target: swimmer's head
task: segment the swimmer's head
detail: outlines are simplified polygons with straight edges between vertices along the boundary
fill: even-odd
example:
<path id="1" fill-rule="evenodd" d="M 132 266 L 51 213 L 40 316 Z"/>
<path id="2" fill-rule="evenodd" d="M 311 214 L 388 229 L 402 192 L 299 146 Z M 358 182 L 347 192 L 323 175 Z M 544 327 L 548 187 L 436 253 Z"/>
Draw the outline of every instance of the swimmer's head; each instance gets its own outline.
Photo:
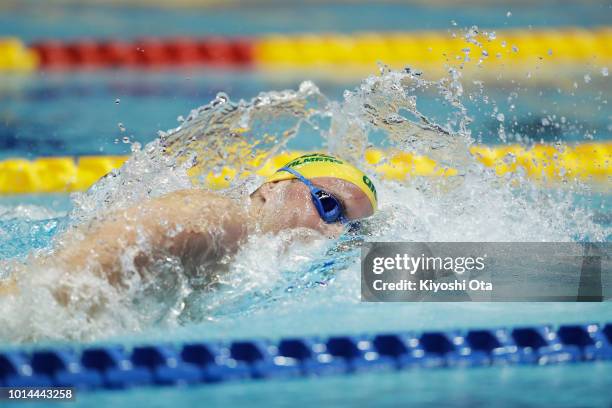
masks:
<path id="1" fill-rule="evenodd" d="M 360 170 L 343 160 L 328 155 L 316 153 L 302 156 L 291 161 L 279 169 L 257 190 L 251 195 L 254 211 L 263 232 L 277 232 L 281 230 L 302 227 L 316 230 L 328 236 L 336 236 L 344 229 L 344 223 L 367 217 L 373 214 L 377 207 L 376 191 L 371 179 Z M 335 203 L 339 204 L 339 214 L 336 210 Z M 320 199 L 313 198 L 313 194 Z"/>

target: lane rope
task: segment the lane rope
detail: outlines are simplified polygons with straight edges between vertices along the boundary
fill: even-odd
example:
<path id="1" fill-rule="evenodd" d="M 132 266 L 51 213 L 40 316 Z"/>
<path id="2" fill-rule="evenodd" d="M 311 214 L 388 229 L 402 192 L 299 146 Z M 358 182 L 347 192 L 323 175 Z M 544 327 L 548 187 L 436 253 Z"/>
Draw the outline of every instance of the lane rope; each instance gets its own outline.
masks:
<path id="1" fill-rule="evenodd" d="M 215 37 L 146 38 L 132 41 L 110 40 L 41 41 L 27 46 L 15 38 L 0 39 L 0 71 L 65 70 L 127 68 L 156 68 L 202 66 L 282 68 L 351 67 L 366 67 L 371 70 L 380 61 L 395 68 L 412 65 L 430 72 L 440 72 L 447 65 L 460 65 L 481 71 L 483 67 L 490 67 L 496 72 L 505 69 L 512 71 L 518 68 L 559 71 L 568 65 L 589 65 L 606 67 L 612 60 L 612 27 L 579 28 L 574 26 L 553 28 L 490 30 L 471 35 L 441 31 L 381 32 L 341 34 L 270 35 L 249 38 Z"/>
<path id="2" fill-rule="evenodd" d="M 138 386 L 167 386 L 251 380 L 347 375 L 363 372 L 393 371 L 444 367 L 453 368 L 516 365 L 544 365 L 612 360 L 612 323 L 563 325 L 559 327 L 542 326 L 490 329 L 474 329 L 397 333 L 382 333 L 370 335 L 344 335 L 328 337 L 296 337 L 277 340 L 254 339 L 246 340 L 198 342 L 182 344 L 149 344 L 129 348 L 119 345 L 87 346 L 78 350 L 66 347 L 52 347 L 30 350 L 0 350 L 0 386 L 13 387 L 75 387 L 80 390 L 121 389 Z"/>
<path id="3" fill-rule="evenodd" d="M 407 64 L 431 72 L 439 72 L 449 65 L 475 69 L 490 68 L 497 72 L 504 67 L 511 70 L 519 68 L 560 69 L 569 64 L 584 64 L 589 62 L 606 66 L 612 58 L 612 28 L 605 27 L 590 30 L 578 28 L 535 29 L 531 30 L 522 29 L 481 32 L 466 39 L 465 33 L 453 34 L 446 32 L 362 33 L 351 35 L 337 35 L 269 36 L 261 39 L 254 44 L 254 54 L 256 62 L 265 66 L 298 67 L 310 68 L 329 65 L 374 66 L 379 61 L 395 68 L 402 68 Z"/>
<path id="4" fill-rule="evenodd" d="M 492 169 L 500 176 L 523 170 L 527 178 L 546 185 L 561 182 L 565 180 L 579 180 L 591 183 L 609 183 L 612 177 L 612 141 L 559 147 L 542 144 L 530 148 L 519 145 L 507 145 L 494 147 L 479 145 L 474 146 L 469 150 L 479 162 Z M 65 157 L 43 157 L 32 160 L 13 158 L 0 161 L 0 194 L 39 193 L 60 193 L 86 190 L 99 179 L 113 170 L 118 168 L 127 160 L 128 156 L 84 156 L 79 158 Z M 457 170 L 450 168 L 440 168 L 432 158 L 401 152 L 370 149 L 364 154 L 371 171 L 383 179 L 401 181 L 414 176 L 433 177 L 451 177 L 457 174 Z M 276 169 L 305 152 L 295 151 L 279 154 L 261 164 L 262 154 L 249 162 L 249 165 L 258 168 L 257 174 L 266 177 L 272 174 Z M 237 169 L 225 167 L 218 173 L 208 173 L 205 177 L 205 184 L 212 189 L 227 188 L 237 175 Z"/>

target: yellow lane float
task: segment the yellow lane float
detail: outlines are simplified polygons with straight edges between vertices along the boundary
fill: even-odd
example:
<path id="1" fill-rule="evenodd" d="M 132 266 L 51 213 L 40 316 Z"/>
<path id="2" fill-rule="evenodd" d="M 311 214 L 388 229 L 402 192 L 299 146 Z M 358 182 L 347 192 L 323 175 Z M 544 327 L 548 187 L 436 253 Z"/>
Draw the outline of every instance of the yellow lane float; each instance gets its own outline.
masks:
<path id="1" fill-rule="evenodd" d="M 4 71 L 27 72 L 32 71 L 38 68 L 39 62 L 37 54 L 32 50 L 28 49 L 19 39 L 10 37 L 8 38 L 0 38 L 0 72 Z"/>
<path id="2" fill-rule="evenodd" d="M 612 176 L 612 142 L 601 142 L 557 147 L 549 145 L 536 145 L 529 148 L 518 145 L 491 146 L 476 145 L 471 148 L 472 155 L 484 165 L 493 169 L 500 176 L 522 169 L 527 177 L 538 182 L 550 183 L 566 180 L 578 180 L 595 183 L 610 183 Z M 0 161 L 0 194 L 39 193 L 51 193 L 81 191 L 85 190 L 110 171 L 121 166 L 127 160 L 127 156 L 84 156 L 79 158 L 63 157 L 48 157 L 31 160 L 17 158 Z M 379 178 L 400 181 L 410 177 L 451 177 L 457 174 L 456 169 L 439 167 L 432 159 L 407 153 L 369 149 L 364 157 Z M 258 168 L 257 174 L 267 176 L 287 162 L 305 152 L 285 152 L 277 155 L 262 163 L 262 155 L 249 162 L 251 166 Z M 209 173 L 205 178 L 206 183 L 213 189 L 220 189 L 228 186 L 237 173 L 235 169 L 225 167 L 217 174 Z"/>
<path id="3" fill-rule="evenodd" d="M 589 64 L 605 68 L 612 60 L 612 29 L 605 27 L 589 29 L 567 27 L 544 29 L 486 30 L 468 35 L 461 33 L 452 34 L 444 31 L 425 31 L 374 33 L 298 35 L 293 36 L 277 35 L 265 36 L 254 42 L 254 62 L 265 68 L 280 68 L 307 69 L 343 66 L 348 67 L 374 67 L 376 63 L 381 62 L 395 68 L 402 68 L 407 65 L 431 73 L 441 73 L 447 65 L 475 69 L 482 73 L 483 67 L 499 72 L 506 68 L 511 71 L 516 69 L 545 70 L 558 72 L 562 67 Z"/>

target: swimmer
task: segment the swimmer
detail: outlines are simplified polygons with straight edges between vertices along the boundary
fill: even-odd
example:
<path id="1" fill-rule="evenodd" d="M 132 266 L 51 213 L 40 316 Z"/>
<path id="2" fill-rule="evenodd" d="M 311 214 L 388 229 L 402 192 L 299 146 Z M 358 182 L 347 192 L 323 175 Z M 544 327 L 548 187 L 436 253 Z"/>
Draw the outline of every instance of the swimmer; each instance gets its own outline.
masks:
<path id="1" fill-rule="evenodd" d="M 57 239 L 53 257 L 36 260 L 40 266 L 62 265 L 68 273 L 88 269 L 108 280 L 110 284 L 118 288 L 126 285 L 126 272 L 149 276 L 157 266 L 169 259 L 177 260 L 187 276 L 207 278 L 200 276 L 226 263 L 252 234 L 275 234 L 285 230 L 301 228 L 312 230 L 331 238 L 338 236 L 351 222 L 372 215 L 377 207 L 376 190 L 371 180 L 361 171 L 347 162 L 328 155 L 316 153 L 302 156 L 281 167 L 242 203 L 219 194 L 199 189 L 179 190 L 97 218 L 86 225 L 77 226 Z M 55 291 L 55 296 L 59 303 L 68 304 L 69 289 Z M 14 281 L 0 285 L 0 293 L 15 293 L 17 287 Z"/>

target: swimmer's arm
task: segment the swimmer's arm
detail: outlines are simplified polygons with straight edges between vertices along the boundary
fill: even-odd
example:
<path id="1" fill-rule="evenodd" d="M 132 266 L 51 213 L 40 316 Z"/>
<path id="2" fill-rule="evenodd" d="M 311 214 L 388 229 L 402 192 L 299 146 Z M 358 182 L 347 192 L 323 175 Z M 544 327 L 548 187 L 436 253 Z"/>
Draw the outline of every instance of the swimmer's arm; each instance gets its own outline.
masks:
<path id="1" fill-rule="evenodd" d="M 199 265 L 213 264 L 226 256 L 235 253 L 241 242 L 247 238 L 247 214 L 243 209 L 231 200 L 220 195 L 200 190 L 180 190 L 109 215 L 102 220 L 93 222 L 88 228 L 74 232 L 65 241 L 62 248 L 58 252 L 57 260 L 75 270 L 80 270 L 89 266 L 106 275 L 111 284 L 120 284 L 126 259 L 131 260 L 138 271 L 167 256 L 178 257 L 187 273 L 193 273 Z"/>

